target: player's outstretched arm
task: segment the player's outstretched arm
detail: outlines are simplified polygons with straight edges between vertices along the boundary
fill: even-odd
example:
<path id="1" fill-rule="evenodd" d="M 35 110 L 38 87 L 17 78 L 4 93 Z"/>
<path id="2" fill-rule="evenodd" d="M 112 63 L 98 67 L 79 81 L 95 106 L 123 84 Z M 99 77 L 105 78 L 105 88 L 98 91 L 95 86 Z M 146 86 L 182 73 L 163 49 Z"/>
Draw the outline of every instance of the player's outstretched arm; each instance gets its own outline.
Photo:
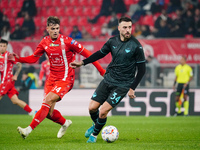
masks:
<path id="1" fill-rule="evenodd" d="M 68 38 L 72 41 L 70 41 L 70 45 L 68 46 L 72 47 L 70 48 L 86 58 L 88 59 L 83 60 L 84 63 L 83 64 L 80 62 L 75 62 L 71 63 L 71 67 L 74 68 L 81 67 L 79 66 L 90 64 L 88 63 L 93 63 L 94 67 L 95 66 L 102 76 L 104 76 L 105 72 L 105 71 L 101 66 L 97 60 L 104 57 L 106 55 L 102 54 L 99 55 L 99 54 L 96 55 L 97 52 L 93 54 L 88 50 L 83 47 L 83 46 L 76 41 L 70 38 Z"/>
<path id="2" fill-rule="evenodd" d="M 94 67 L 95 66 L 102 76 L 104 76 L 105 72 L 105 71 L 97 61 L 98 60 L 104 57 L 105 56 L 107 55 L 103 54 L 99 51 L 96 52 L 92 54 L 91 52 L 85 49 L 81 52 L 82 57 L 83 56 L 87 58 L 82 61 L 82 65 L 86 65 L 90 63 L 93 63 Z M 81 65 L 81 63 L 80 61 L 78 65 Z"/>
<path id="3" fill-rule="evenodd" d="M 14 61 L 24 63 L 34 63 L 38 61 L 40 57 L 32 55 L 25 57 L 20 57 L 16 54 L 15 53 L 11 53 L 10 55 L 9 53 L 8 59 Z"/>

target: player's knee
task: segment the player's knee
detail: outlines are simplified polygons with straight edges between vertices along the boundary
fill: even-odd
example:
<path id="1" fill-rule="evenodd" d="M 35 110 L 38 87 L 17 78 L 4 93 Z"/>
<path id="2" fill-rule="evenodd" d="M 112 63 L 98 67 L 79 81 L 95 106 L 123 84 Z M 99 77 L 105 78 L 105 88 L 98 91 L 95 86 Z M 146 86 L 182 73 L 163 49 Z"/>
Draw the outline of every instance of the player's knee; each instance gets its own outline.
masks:
<path id="1" fill-rule="evenodd" d="M 88 108 L 90 113 L 95 113 L 96 112 L 98 108 L 92 107 L 94 106 L 89 106 L 89 108 Z"/>
<path id="2" fill-rule="evenodd" d="M 15 105 L 19 104 L 18 103 L 18 101 L 16 100 L 12 100 L 12 103 Z"/>
<path id="3" fill-rule="evenodd" d="M 109 111 L 110 110 L 105 109 L 101 109 L 99 113 L 99 117 L 102 118 L 106 118 Z"/>
<path id="4" fill-rule="evenodd" d="M 53 102 L 53 99 L 51 98 L 45 98 L 44 100 L 44 104 L 45 103 L 51 106 Z"/>

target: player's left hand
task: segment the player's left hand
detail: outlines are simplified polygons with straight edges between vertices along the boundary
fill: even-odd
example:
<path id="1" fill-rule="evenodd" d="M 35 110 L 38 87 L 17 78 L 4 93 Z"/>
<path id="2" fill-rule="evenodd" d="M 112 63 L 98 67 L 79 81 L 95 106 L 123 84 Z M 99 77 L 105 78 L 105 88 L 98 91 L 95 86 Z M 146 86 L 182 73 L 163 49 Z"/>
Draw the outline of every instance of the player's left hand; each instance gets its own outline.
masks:
<path id="1" fill-rule="evenodd" d="M 135 92 L 135 90 L 131 89 L 130 89 L 128 93 L 128 96 L 132 99 L 134 99 L 136 97 Z"/>
<path id="2" fill-rule="evenodd" d="M 17 76 L 15 74 L 12 78 L 13 81 L 16 81 L 17 80 Z"/>

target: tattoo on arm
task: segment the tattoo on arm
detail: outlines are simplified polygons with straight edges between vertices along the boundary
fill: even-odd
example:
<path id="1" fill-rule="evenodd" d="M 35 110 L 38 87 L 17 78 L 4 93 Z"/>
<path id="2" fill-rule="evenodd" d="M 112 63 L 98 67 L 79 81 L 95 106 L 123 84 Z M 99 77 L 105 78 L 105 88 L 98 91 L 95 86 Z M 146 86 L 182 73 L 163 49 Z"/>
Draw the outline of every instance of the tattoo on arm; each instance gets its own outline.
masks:
<path id="1" fill-rule="evenodd" d="M 14 75 L 17 76 L 18 76 L 22 68 L 22 64 L 18 62 L 16 65 L 17 65 L 17 69 Z"/>

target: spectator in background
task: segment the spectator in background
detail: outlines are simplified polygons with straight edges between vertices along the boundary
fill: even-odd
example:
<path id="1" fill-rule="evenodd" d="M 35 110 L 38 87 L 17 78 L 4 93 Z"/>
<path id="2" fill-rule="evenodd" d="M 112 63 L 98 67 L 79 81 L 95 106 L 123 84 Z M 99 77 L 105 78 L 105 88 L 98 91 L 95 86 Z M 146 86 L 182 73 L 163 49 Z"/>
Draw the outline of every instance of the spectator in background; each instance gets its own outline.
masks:
<path id="1" fill-rule="evenodd" d="M 186 17 L 182 18 L 184 19 L 184 24 L 185 30 L 184 30 L 186 35 L 194 35 L 195 31 L 194 28 L 194 24 L 195 20 L 194 22 L 194 16 L 191 10 L 187 10 Z"/>
<path id="2" fill-rule="evenodd" d="M 27 74 L 31 79 L 32 80 L 34 81 L 35 85 L 35 87 L 38 87 L 38 75 L 35 71 L 35 67 L 31 66 L 27 69 Z"/>
<path id="3" fill-rule="evenodd" d="M 73 26 L 73 29 L 69 36 L 70 37 L 74 39 L 82 39 L 82 34 L 80 30 L 79 31 L 78 26 Z"/>
<path id="4" fill-rule="evenodd" d="M 24 17 L 24 21 L 21 28 L 22 32 L 24 35 L 24 37 L 28 37 L 34 34 L 35 32 L 35 24 L 32 17 L 26 12 Z"/>
<path id="5" fill-rule="evenodd" d="M 163 1 L 157 0 L 151 4 L 151 6 L 150 10 L 152 14 L 160 13 L 162 8 L 164 4 L 163 0 L 161 0 Z"/>
<path id="6" fill-rule="evenodd" d="M 189 0 L 192 5 L 198 8 L 199 0 Z"/>
<path id="7" fill-rule="evenodd" d="M 108 34 L 111 35 L 112 35 L 112 33 L 116 28 L 117 30 L 118 24 L 118 20 L 117 16 L 115 12 L 112 12 L 112 15 L 109 21 L 107 27 L 108 25 Z"/>
<path id="8" fill-rule="evenodd" d="M 161 11 L 161 15 L 157 18 L 154 24 L 154 27 L 157 29 L 161 28 L 160 27 L 160 20 L 165 20 L 167 24 L 168 27 L 171 28 L 172 20 L 167 14 L 165 9 L 162 9 Z"/>
<path id="9" fill-rule="evenodd" d="M 146 11 L 143 9 L 139 10 L 137 10 L 131 17 L 131 18 L 133 21 L 133 23 L 137 22 L 141 17 L 142 16 L 146 15 Z"/>
<path id="10" fill-rule="evenodd" d="M 131 4 L 130 6 L 127 14 L 130 16 L 132 16 L 137 12 L 141 11 L 143 6 L 145 6 L 147 4 L 147 0 L 144 0 L 140 1 L 136 4 Z"/>
<path id="11" fill-rule="evenodd" d="M 88 40 L 92 38 L 91 34 L 86 30 L 84 26 L 82 28 L 81 34 L 82 32 L 82 36 L 84 40 Z"/>
<path id="12" fill-rule="evenodd" d="M 142 34 L 140 35 L 144 37 L 142 38 L 146 38 L 151 34 L 150 29 L 148 25 L 142 25 L 141 28 Z"/>
<path id="13" fill-rule="evenodd" d="M 133 34 L 134 37 L 138 38 L 142 38 L 142 35 L 141 37 L 142 32 L 140 24 L 136 24 L 135 26 L 135 30 Z"/>
<path id="14" fill-rule="evenodd" d="M 170 2 L 168 4 L 167 12 L 168 14 L 176 11 L 176 10 L 181 8 L 181 0 L 170 0 Z"/>
<path id="15" fill-rule="evenodd" d="M 112 4 L 111 0 L 103 0 L 99 14 L 92 19 L 89 19 L 88 17 L 88 22 L 93 23 L 93 24 L 96 23 L 101 16 L 106 16 L 106 17 L 110 15 L 112 10 Z"/>
<path id="16" fill-rule="evenodd" d="M 163 20 L 160 20 L 160 26 L 155 32 L 155 37 L 159 38 L 163 38 L 170 37 L 170 29 L 167 25 L 167 21 Z"/>
<path id="17" fill-rule="evenodd" d="M 123 15 L 127 12 L 127 9 L 125 4 L 123 0 L 115 0 L 112 6 L 113 9 L 111 10 L 117 14 L 120 13 Z"/>
<path id="18" fill-rule="evenodd" d="M 0 23 L 0 30 L 1 32 L 6 25 L 6 29 L 10 30 L 10 25 L 8 17 L 6 15 L 2 15 L 2 21 Z"/>
<path id="19" fill-rule="evenodd" d="M 0 21 L 1 23 L 3 18 L 3 14 L 0 9 Z"/>
<path id="20" fill-rule="evenodd" d="M 194 12 L 194 5 L 190 2 L 192 1 L 186 0 L 188 1 L 183 0 L 182 2 L 182 6 L 181 4 L 183 10 L 182 14 L 183 12 L 183 16 L 184 18 L 187 14 L 187 11 L 190 10 L 193 12 Z"/>
<path id="21" fill-rule="evenodd" d="M 181 15 L 182 15 L 181 9 L 177 9 L 176 12 L 177 17 L 172 21 L 171 36 L 174 37 L 184 37 L 184 23 L 183 19 Z"/>
<path id="22" fill-rule="evenodd" d="M 21 78 L 22 84 L 21 88 L 17 88 L 18 91 L 25 91 L 31 89 L 36 89 L 35 83 L 34 80 L 30 79 L 32 78 L 28 76 L 28 72 L 26 71 L 24 71 L 22 75 L 22 80 Z"/>
<path id="23" fill-rule="evenodd" d="M 18 23 L 17 25 L 16 23 L 14 32 L 10 35 L 10 39 L 13 40 L 19 40 L 24 39 L 21 29 L 20 25 Z"/>
<path id="24" fill-rule="evenodd" d="M 101 39 L 106 39 L 108 36 L 108 28 L 106 23 L 104 23 L 101 27 L 101 32 L 98 38 Z"/>
<path id="25" fill-rule="evenodd" d="M 21 12 L 19 12 L 17 17 L 25 17 L 25 14 L 28 13 L 30 17 L 32 17 L 36 16 L 37 12 L 36 5 L 35 6 L 35 1 L 33 0 L 24 0 L 23 5 L 20 11 Z"/>
<path id="26" fill-rule="evenodd" d="M 195 37 L 200 37 L 200 9 L 198 8 L 196 8 L 195 11 L 194 19 L 195 23 L 194 21 L 195 33 Z"/>
<path id="27" fill-rule="evenodd" d="M 1 39 L 3 39 L 7 41 L 11 40 L 10 39 L 10 32 L 8 27 L 7 26 L 3 26 L 3 28 L 1 32 Z"/>

